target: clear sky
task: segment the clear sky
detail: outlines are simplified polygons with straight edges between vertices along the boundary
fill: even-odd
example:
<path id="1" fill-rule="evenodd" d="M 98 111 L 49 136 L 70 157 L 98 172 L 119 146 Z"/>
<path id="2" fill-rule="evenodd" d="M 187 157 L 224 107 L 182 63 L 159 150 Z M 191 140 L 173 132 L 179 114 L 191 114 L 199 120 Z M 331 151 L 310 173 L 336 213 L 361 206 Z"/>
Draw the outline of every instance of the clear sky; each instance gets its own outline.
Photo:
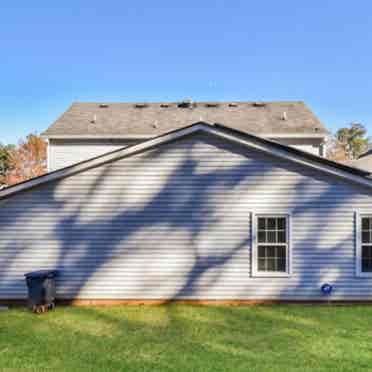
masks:
<path id="1" fill-rule="evenodd" d="M 97 0 L 27 1 L 1 1 L 0 10 L 0 142 L 14 142 L 31 132 L 42 132 L 74 101 L 151 101 L 178 100 L 188 97 L 199 100 L 304 100 L 331 130 L 355 120 L 364 123 L 372 136 L 372 1 L 317 0 L 309 1 L 268 0 L 262 1 L 207 1 L 203 0 L 171 1 L 124 1 Z"/>

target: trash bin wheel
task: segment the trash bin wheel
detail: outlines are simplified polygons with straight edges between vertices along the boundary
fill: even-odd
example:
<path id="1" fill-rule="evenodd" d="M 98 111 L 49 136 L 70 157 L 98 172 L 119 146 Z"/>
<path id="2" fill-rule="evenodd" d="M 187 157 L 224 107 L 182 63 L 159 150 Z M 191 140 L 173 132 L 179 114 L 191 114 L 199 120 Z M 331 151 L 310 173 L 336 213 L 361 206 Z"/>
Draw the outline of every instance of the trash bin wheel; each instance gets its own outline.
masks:
<path id="1" fill-rule="evenodd" d="M 43 305 L 38 305 L 40 306 L 34 306 L 33 311 L 34 313 L 39 315 L 48 311 L 47 307 Z"/>

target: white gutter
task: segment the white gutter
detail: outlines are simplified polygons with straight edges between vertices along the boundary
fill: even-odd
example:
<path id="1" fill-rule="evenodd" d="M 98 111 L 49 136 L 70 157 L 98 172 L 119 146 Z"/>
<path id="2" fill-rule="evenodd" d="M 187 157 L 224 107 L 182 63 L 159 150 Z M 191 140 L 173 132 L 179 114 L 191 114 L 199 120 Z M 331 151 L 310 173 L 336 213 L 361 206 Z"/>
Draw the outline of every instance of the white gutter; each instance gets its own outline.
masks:
<path id="1" fill-rule="evenodd" d="M 100 134 L 94 135 L 90 134 L 84 135 L 41 135 L 42 138 L 47 139 L 83 139 L 87 140 L 94 139 L 98 140 L 101 139 L 118 139 L 129 140 L 144 139 L 148 139 L 155 138 L 162 133 L 158 133 L 153 135 L 98 135 Z M 251 133 L 251 134 L 262 137 L 267 138 L 295 138 L 302 139 L 315 138 L 324 139 L 328 136 L 324 133 L 320 134 L 315 133 L 301 134 L 286 134 L 264 133 Z M 246 133 L 250 134 L 249 132 Z"/>
<path id="2" fill-rule="evenodd" d="M 101 139 L 124 139 L 128 140 L 145 139 L 150 139 L 155 137 L 159 135 L 157 134 L 152 135 L 154 136 L 148 135 L 41 135 L 42 138 L 47 139 L 87 139 L 85 140 L 94 139 L 98 140 Z"/>

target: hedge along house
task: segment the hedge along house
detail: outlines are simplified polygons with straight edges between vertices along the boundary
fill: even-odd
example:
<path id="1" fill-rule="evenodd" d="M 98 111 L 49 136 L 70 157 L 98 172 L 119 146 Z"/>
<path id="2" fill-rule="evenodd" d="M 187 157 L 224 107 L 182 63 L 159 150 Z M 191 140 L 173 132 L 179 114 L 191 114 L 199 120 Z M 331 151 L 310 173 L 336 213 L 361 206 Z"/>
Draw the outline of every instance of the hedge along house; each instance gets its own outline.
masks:
<path id="1" fill-rule="evenodd" d="M 339 164 L 305 152 L 216 124 L 197 123 L 192 125 L 48 174 L 24 183 L 0 191 L 0 299 L 5 302 L 27 297 L 23 273 L 38 269 L 58 269 L 57 298 L 84 303 L 183 300 L 243 302 L 273 300 L 324 300 L 320 287 L 325 282 L 335 286 L 330 298 L 334 300 L 372 300 L 372 182 L 367 172 Z"/>

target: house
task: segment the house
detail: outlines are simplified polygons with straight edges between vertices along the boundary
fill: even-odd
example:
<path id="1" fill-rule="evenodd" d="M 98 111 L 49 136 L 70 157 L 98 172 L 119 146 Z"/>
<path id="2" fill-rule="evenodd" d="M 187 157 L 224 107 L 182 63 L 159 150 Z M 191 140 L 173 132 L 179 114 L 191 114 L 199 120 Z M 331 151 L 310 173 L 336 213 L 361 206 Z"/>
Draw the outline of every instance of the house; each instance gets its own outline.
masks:
<path id="1" fill-rule="evenodd" d="M 177 103 L 75 103 L 47 130 L 42 134 L 49 141 L 48 162 L 48 170 L 52 171 L 129 145 L 155 137 L 173 130 L 187 126 L 200 121 L 211 123 L 221 123 L 234 129 L 254 134 L 325 157 L 325 146 L 327 131 L 323 125 L 303 102 L 197 102 L 185 101 Z"/>
<path id="2" fill-rule="evenodd" d="M 372 150 L 369 150 L 359 156 L 358 158 L 352 161 L 351 160 L 351 165 L 355 167 L 363 169 L 372 173 Z"/>
<path id="3" fill-rule="evenodd" d="M 58 269 L 57 298 L 80 303 L 150 303 L 169 300 L 240 302 L 261 301 L 319 301 L 323 300 L 362 301 L 372 300 L 372 182 L 368 172 L 330 161 L 321 157 L 271 140 L 222 125 L 198 122 L 47 174 L 0 191 L 0 300 L 7 302 L 26 298 L 26 290 L 23 273 L 39 269 Z M 333 286 L 332 294 L 326 298 L 319 288 L 326 283 Z"/>

